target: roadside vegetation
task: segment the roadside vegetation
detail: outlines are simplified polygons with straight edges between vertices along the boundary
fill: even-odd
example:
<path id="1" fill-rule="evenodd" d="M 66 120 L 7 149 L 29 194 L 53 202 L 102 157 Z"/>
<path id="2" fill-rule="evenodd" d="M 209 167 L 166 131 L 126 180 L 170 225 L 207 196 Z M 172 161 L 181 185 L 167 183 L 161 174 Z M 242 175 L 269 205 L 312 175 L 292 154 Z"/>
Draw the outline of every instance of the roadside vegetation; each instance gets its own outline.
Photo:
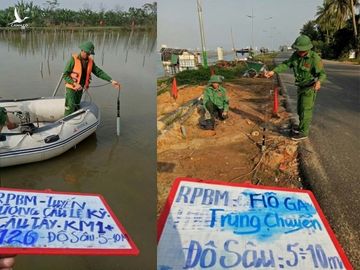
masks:
<path id="1" fill-rule="evenodd" d="M 234 79 L 244 74 L 247 68 L 245 63 L 240 62 L 232 66 L 222 67 L 215 65 L 205 68 L 201 66 L 196 70 L 187 70 L 180 72 L 175 75 L 178 86 L 185 85 L 195 85 L 199 84 L 202 85 L 207 83 L 210 78 L 212 71 L 216 74 L 224 77 L 224 80 L 227 81 Z M 169 85 L 172 81 L 173 77 L 161 77 L 163 78 L 158 78 L 157 82 L 158 86 L 165 85 L 163 84 Z"/>
<path id="2" fill-rule="evenodd" d="M 271 53 L 266 53 L 255 55 L 254 58 L 255 61 L 260 61 L 264 63 L 267 67 L 270 71 L 271 70 L 275 67 L 274 63 L 274 59 L 278 54 L 277 52 L 273 52 Z"/>
<path id="3" fill-rule="evenodd" d="M 14 8 L 16 7 L 21 18 L 28 17 L 30 18 L 23 23 L 25 23 L 32 27 L 60 27 L 64 28 L 71 27 L 107 27 L 111 26 L 124 27 L 131 27 L 131 25 L 151 27 L 156 27 L 157 6 L 156 2 L 144 4 L 141 8 L 130 7 L 126 12 L 120 6 L 114 8 L 116 9 L 106 10 L 100 4 L 100 10 L 96 11 L 92 10 L 89 6 L 84 5 L 84 7 L 77 11 L 60 7 L 61 3 L 57 0 L 49 0 L 42 6 L 37 5 L 32 1 L 26 2 L 22 0 L 15 5 L 0 11 L 0 27 L 7 27 L 9 23 L 15 19 L 14 14 Z"/>

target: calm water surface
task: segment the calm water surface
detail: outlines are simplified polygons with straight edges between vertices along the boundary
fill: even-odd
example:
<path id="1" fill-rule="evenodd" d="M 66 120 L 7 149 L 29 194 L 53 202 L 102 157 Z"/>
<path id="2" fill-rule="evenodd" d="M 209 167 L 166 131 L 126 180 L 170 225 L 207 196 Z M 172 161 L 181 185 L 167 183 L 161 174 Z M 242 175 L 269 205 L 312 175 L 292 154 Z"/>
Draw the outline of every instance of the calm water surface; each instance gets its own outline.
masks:
<path id="1" fill-rule="evenodd" d="M 96 132 L 71 150 L 58 157 L 42 162 L 0 169 L 1 185 L 5 187 L 33 189 L 52 189 L 58 191 L 70 191 L 102 194 L 116 214 L 140 250 L 139 257 L 47 256 L 18 256 L 16 270 L 53 270 L 64 269 L 85 270 L 156 269 L 156 222 L 155 218 L 156 192 L 156 148 L 156 110 L 155 91 L 156 87 L 155 48 L 156 34 L 142 32 L 126 33 L 114 31 L 101 32 L 81 31 L 77 32 L 67 31 L 32 31 L 24 33 L 0 32 L 0 98 L 26 98 L 44 96 L 51 96 L 62 71 L 71 54 L 79 52 L 78 44 L 89 39 L 95 43 L 95 51 L 94 62 L 122 85 L 121 100 L 121 137 L 116 137 L 116 105 L 117 91 L 110 86 L 90 89 L 91 98 L 100 108 L 102 119 Z M 92 86 L 107 83 L 93 76 Z M 59 96 L 64 95 L 63 83 L 58 92 Z"/>

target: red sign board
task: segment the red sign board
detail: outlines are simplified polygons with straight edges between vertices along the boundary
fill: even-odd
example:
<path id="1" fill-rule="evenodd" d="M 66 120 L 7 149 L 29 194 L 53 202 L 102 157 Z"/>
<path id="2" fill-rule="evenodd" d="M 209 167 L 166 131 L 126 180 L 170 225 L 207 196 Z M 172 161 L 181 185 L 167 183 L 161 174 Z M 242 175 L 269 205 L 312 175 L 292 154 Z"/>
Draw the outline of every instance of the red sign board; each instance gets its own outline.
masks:
<path id="1" fill-rule="evenodd" d="M 293 269 L 301 270 L 306 269 L 353 269 L 329 225 L 312 192 L 304 190 L 230 183 L 217 181 L 207 181 L 196 179 L 180 178 L 175 181 L 171 190 L 166 204 L 158 223 L 158 270 L 175 269 Z"/>
<path id="2" fill-rule="evenodd" d="M 138 249 L 103 197 L 96 194 L 91 194 L 45 191 L 23 190 L 16 189 L 0 188 L 0 254 L 24 254 L 99 255 L 138 255 Z"/>

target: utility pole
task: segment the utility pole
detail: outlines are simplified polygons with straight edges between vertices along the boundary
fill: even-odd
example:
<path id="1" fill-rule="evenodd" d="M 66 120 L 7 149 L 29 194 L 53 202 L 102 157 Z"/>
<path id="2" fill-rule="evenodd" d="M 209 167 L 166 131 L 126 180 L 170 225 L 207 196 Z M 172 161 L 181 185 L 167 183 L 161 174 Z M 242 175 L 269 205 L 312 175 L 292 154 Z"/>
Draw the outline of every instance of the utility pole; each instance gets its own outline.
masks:
<path id="1" fill-rule="evenodd" d="M 235 60 L 237 60 L 237 55 L 235 45 L 233 36 L 232 27 L 231 27 L 230 31 L 231 29 L 231 36 L 233 49 L 235 56 Z"/>
<path id="2" fill-rule="evenodd" d="M 250 15 L 247 15 L 247 17 L 251 18 L 252 22 L 251 25 L 251 50 L 253 50 L 254 46 L 254 42 L 253 33 L 254 35 L 253 28 L 253 21 L 254 17 L 253 13 L 253 9 L 252 8 L 252 13 L 251 17 Z"/>
<path id="3" fill-rule="evenodd" d="M 204 29 L 203 22 L 202 11 L 202 7 L 200 1 L 202 0 L 197 0 L 197 5 L 199 21 L 200 31 L 201 39 L 202 51 L 203 65 L 206 69 L 208 66 L 207 59 L 207 55 L 205 41 Z"/>

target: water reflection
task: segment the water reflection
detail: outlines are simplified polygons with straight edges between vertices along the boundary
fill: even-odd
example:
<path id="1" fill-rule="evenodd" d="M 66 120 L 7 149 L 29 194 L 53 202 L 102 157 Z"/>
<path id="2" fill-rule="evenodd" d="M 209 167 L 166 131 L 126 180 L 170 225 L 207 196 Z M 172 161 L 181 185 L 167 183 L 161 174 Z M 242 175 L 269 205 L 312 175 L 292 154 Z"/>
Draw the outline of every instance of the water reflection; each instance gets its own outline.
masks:
<path id="1" fill-rule="evenodd" d="M 143 54 L 143 65 L 145 65 L 146 55 L 150 55 L 154 51 L 156 44 L 156 31 L 128 31 L 112 30 L 102 31 L 80 30 L 54 30 L 30 30 L 26 32 L 7 30 L 0 31 L 0 43 L 5 43 L 8 47 L 8 52 L 15 50 L 22 56 L 26 57 L 29 55 L 40 55 L 39 71 L 42 77 L 46 71 L 51 76 L 51 62 L 55 60 L 67 60 L 70 52 L 77 48 L 79 44 L 86 40 L 90 40 L 94 43 L 97 54 L 100 56 L 102 66 L 106 63 L 106 52 L 110 51 L 115 55 L 126 52 L 125 63 L 128 61 L 129 50 L 134 50 Z"/>

